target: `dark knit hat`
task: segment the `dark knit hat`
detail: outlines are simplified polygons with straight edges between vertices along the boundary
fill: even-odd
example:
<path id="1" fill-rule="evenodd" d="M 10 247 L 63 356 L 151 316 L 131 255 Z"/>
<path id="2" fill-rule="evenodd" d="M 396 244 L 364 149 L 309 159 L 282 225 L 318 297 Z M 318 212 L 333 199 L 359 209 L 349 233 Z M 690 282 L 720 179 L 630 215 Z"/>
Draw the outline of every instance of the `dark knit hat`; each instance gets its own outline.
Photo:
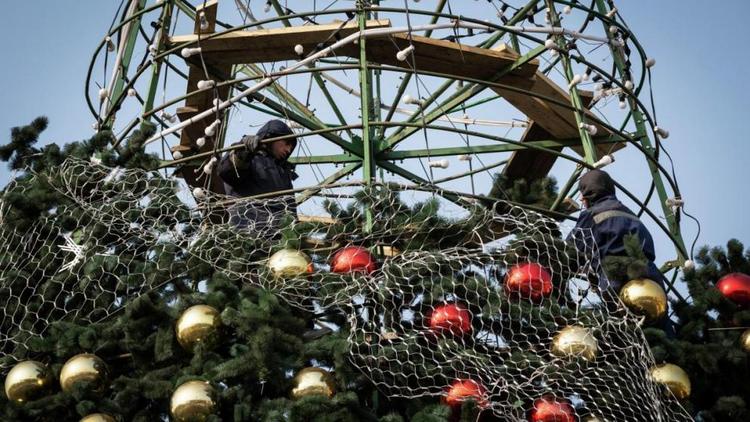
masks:
<path id="1" fill-rule="evenodd" d="M 260 140 L 288 135 L 292 135 L 293 131 L 289 127 L 287 124 L 280 120 L 275 119 L 269 121 L 262 126 L 258 131 L 256 135 Z M 295 138 L 289 138 L 296 146 L 297 139 Z"/>
<path id="2" fill-rule="evenodd" d="M 598 169 L 589 171 L 580 178 L 579 185 L 579 189 L 581 194 L 589 203 L 593 204 L 603 197 L 615 195 L 615 183 L 609 174 L 604 171 Z"/>

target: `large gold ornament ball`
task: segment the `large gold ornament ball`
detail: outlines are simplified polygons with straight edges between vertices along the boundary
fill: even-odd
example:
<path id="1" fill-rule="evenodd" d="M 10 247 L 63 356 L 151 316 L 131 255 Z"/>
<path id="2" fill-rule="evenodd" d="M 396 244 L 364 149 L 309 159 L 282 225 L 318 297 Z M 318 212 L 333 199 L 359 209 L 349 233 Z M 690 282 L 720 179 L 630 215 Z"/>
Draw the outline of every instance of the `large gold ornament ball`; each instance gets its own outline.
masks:
<path id="1" fill-rule="evenodd" d="M 595 359 L 598 352 L 598 342 L 590 329 L 582 326 L 572 325 L 564 328 L 557 333 L 553 339 L 551 350 L 554 355 L 561 357 L 580 357 L 586 360 L 591 361 Z"/>
<path id="2" fill-rule="evenodd" d="M 84 417 L 78 422 L 117 422 L 117 421 L 114 417 L 107 414 L 101 413 L 96 413 Z"/>
<path id="3" fill-rule="evenodd" d="M 60 384 L 63 391 L 70 392 L 76 384 L 86 384 L 92 391 L 99 391 L 103 390 L 108 382 L 108 370 L 104 361 L 94 354 L 81 354 L 71 357 L 63 366 L 60 375 Z"/>
<path id="4" fill-rule="evenodd" d="M 189 381 L 180 385 L 174 392 L 171 397 L 170 406 L 170 412 L 174 420 L 180 422 L 198 422 L 206 420 L 216 409 L 217 401 L 215 389 L 207 381 Z"/>
<path id="5" fill-rule="evenodd" d="M 691 383 L 688 375 L 683 369 L 676 365 L 667 363 L 653 367 L 650 371 L 652 377 L 656 382 L 664 385 L 680 400 L 687 398 L 690 394 L 691 390 Z"/>
<path id="6" fill-rule="evenodd" d="M 221 323 L 220 312 L 216 309 L 208 305 L 195 305 L 183 311 L 175 326 L 176 337 L 180 345 L 187 351 L 193 351 L 196 345 L 200 343 L 206 344 L 212 346 L 218 342 Z"/>
<path id="7" fill-rule="evenodd" d="M 282 249 L 273 254 L 270 258 L 268 264 L 269 268 L 274 276 L 280 278 L 294 278 L 304 276 L 312 272 L 312 262 L 309 256 L 302 251 L 291 249 Z"/>
<path id="8" fill-rule="evenodd" d="M 42 363 L 31 360 L 27 360 L 18 363 L 10 370 L 5 379 L 5 394 L 10 401 L 21 403 L 38 398 L 46 392 L 52 384 L 53 380 L 51 373 L 48 367 Z"/>
<path id="9" fill-rule="evenodd" d="M 652 280 L 643 278 L 629 281 L 620 292 L 620 297 L 623 302 L 630 310 L 638 315 L 646 317 L 647 322 L 651 323 L 659 320 L 666 314 L 668 304 L 666 295 L 661 286 Z"/>
<path id="10" fill-rule="evenodd" d="M 744 331 L 740 338 L 740 344 L 743 349 L 747 352 L 750 352 L 750 329 Z"/>
<path id="11" fill-rule="evenodd" d="M 293 388 L 291 394 L 292 398 L 296 400 L 311 395 L 324 395 L 330 398 L 335 394 L 335 386 L 333 378 L 329 372 L 321 368 L 309 367 L 299 371 L 294 378 L 293 383 Z"/>

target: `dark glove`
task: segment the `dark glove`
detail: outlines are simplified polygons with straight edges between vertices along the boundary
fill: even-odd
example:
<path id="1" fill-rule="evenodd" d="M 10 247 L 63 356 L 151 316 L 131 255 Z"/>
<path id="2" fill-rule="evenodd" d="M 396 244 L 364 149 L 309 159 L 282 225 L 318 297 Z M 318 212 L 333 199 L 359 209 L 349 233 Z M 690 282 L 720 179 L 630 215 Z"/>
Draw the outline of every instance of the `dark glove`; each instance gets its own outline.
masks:
<path id="1" fill-rule="evenodd" d="M 248 152 L 254 152 L 257 150 L 260 143 L 260 139 L 256 136 L 250 135 L 246 135 L 242 137 L 241 141 L 245 148 Z"/>

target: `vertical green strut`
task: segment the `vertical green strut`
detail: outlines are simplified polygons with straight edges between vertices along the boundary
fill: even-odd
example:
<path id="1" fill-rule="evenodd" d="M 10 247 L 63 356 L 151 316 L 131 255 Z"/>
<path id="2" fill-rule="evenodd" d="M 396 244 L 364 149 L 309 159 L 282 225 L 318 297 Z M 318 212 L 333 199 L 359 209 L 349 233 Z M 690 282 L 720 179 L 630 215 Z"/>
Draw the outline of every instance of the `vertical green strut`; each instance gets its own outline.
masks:
<path id="1" fill-rule="evenodd" d="M 366 188 L 369 190 L 376 176 L 375 172 L 376 168 L 373 145 L 374 131 L 370 124 L 370 117 L 374 111 L 373 96 L 373 92 L 371 84 L 372 74 L 367 65 L 366 44 L 366 39 L 362 33 L 360 35 L 358 43 L 360 50 L 359 66 L 360 64 L 359 75 L 361 98 L 362 145 L 363 155 L 363 177 Z M 368 17 L 362 0 L 357 0 L 357 10 L 359 30 L 363 32 L 366 28 L 366 22 Z M 368 207 L 365 211 L 366 224 L 365 227 L 365 232 L 369 232 L 372 230 L 373 220 L 372 210 Z"/>
<path id="2" fill-rule="evenodd" d="M 109 114 L 109 118 L 103 125 L 107 127 L 113 127 L 115 113 L 110 111 L 115 109 L 115 104 L 120 101 L 123 94 L 123 89 L 126 83 L 126 79 L 128 68 L 132 59 L 134 48 L 139 35 L 139 29 L 142 15 L 138 15 L 137 17 L 133 18 L 128 27 L 127 37 L 120 63 L 117 69 L 112 70 L 116 75 L 114 85 L 110 90 L 108 106 L 108 110 L 103 110 L 105 116 Z M 131 0 L 138 3 L 133 10 L 133 15 L 144 8 L 146 0 Z M 131 17 L 129 14 L 126 19 Z"/>
<path id="3" fill-rule="evenodd" d="M 576 85 L 570 85 L 569 90 L 570 98 L 579 132 L 584 152 L 584 157 L 587 164 L 592 165 L 597 161 L 597 154 L 591 136 L 588 131 L 581 127 L 581 123 L 585 123 L 583 113 L 584 108 Z M 562 62 L 566 79 L 569 85 L 574 78 L 574 74 L 570 58 L 565 51 L 566 46 L 563 36 L 561 35 L 557 37 L 557 44 L 561 49 L 559 56 Z M 561 27 L 560 22 L 555 8 L 555 4 L 553 0 L 547 0 L 548 10 L 550 20 L 553 27 Z"/>
<path id="4" fill-rule="evenodd" d="M 683 264 L 686 258 L 682 251 L 686 251 L 683 238 L 675 215 L 666 203 L 669 197 L 663 182 L 657 165 L 651 160 L 647 160 L 649 165 L 655 187 L 657 191 L 662 209 L 671 233 L 678 245 L 677 250 L 678 257 L 677 260 L 679 264 Z M 636 135 L 643 147 L 646 153 L 652 157 L 655 149 L 650 140 L 647 129 L 645 125 L 646 120 L 638 107 L 636 102 L 630 99 L 629 103 L 637 131 Z M 610 41 L 610 48 L 615 64 L 620 75 L 624 77 L 626 73 L 624 61 L 623 52 L 617 48 Z M 606 15 L 609 11 L 603 0 L 595 0 L 599 13 Z M 609 31 L 606 22 L 602 21 L 605 32 L 611 41 L 614 35 Z"/>
<path id="5" fill-rule="evenodd" d="M 144 114 L 153 108 L 153 106 L 155 99 L 162 63 L 167 58 L 162 58 L 157 60 L 154 60 L 151 67 L 152 73 L 147 96 L 144 102 L 143 111 Z M 171 27 L 172 5 L 170 2 L 164 4 L 161 16 L 159 21 L 160 27 L 158 34 L 158 38 L 153 41 L 157 48 L 157 51 L 161 51 L 163 40 L 167 38 Z M 141 125 L 147 124 L 145 118 Z"/>

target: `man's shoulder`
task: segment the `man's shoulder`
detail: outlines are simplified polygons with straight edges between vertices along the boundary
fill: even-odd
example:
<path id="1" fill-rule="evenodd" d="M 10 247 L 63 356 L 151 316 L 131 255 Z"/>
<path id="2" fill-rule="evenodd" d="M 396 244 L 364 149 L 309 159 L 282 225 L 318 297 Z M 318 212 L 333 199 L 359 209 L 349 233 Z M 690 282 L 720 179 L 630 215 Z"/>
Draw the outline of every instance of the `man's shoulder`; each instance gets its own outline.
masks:
<path id="1" fill-rule="evenodd" d="M 605 199 L 593 205 L 587 210 L 593 215 L 603 212 L 616 210 L 625 212 L 631 214 L 635 214 L 619 200 L 613 197 Z"/>

